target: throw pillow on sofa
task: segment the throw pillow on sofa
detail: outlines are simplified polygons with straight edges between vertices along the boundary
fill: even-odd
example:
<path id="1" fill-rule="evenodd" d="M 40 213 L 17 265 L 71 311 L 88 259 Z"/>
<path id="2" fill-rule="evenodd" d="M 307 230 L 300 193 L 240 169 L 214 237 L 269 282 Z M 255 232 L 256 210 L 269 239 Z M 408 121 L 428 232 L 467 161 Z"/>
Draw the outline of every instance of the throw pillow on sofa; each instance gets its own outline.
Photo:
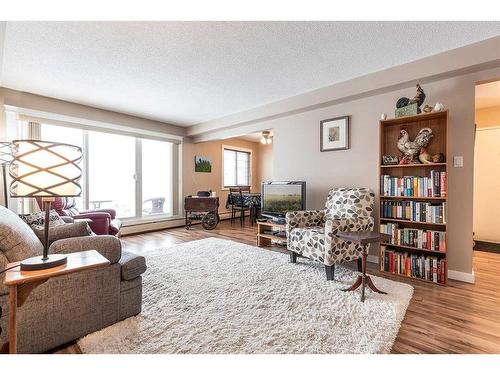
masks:
<path id="1" fill-rule="evenodd" d="M 45 219 L 45 212 L 37 212 L 30 214 L 19 214 L 19 217 L 31 227 L 36 226 L 43 226 Z M 59 215 L 55 210 L 51 210 L 49 216 L 49 227 L 53 227 L 65 224 Z"/>

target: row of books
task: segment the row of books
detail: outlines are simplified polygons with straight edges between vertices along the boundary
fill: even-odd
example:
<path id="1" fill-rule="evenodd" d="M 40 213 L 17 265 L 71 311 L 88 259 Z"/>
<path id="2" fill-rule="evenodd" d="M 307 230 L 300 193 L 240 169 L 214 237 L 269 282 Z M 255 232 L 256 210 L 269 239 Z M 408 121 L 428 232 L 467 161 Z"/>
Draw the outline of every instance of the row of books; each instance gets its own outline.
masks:
<path id="1" fill-rule="evenodd" d="M 445 283 L 446 275 L 446 259 L 441 259 L 435 256 L 413 255 L 404 252 L 400 252 L 387 249 L 384 245 L 381 248 L 381 258 L 382 262 L 381 266 L 381 270 L 392 273 L 415 278 L 423 279 L 437 283 Z"/>
<path id="2" fill-rule="evenodd" d="M 396 196 L 419 197 L 446 197 L 446 182 L 447 176 L 445 171 L 432 170 L 429 177 L 408 176 L 400 177 L 393 177 L 389 175 L 381 175 L 381 190 L 384 196 Z"/>
<path id="3" fill-rule="evenodd" d="M 441 224 L 446 223 L 446 203 L 435 203 L 411 201 L 382 201 L 382 210 L 381 214 L 382 218 L 397 219 L 420 222 L 434 223 Z"/>
<path id="4" fill-rule="evenodd" d="M 380 232 L 391 235 L 391 244 L 395 245 L 399 245 L 412 247 L 422 249 L 444 252 L 446 251 L 446 232 L 442 231 L 425 230 L 421 229 L 405 228 L 400 228 L 396 223 L 386 223 L 380 225 Z"/>

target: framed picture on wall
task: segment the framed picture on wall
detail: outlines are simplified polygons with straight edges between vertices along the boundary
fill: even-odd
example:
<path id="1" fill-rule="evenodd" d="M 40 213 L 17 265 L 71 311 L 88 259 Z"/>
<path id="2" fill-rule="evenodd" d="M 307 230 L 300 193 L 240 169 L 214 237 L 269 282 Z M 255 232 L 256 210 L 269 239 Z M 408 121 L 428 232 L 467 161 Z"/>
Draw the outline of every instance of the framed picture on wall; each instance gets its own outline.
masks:
<path id="1" fill-rule="evenodd" d="M 212 165 L 211 161 L 208 157 L 202 156 L 195 156 L 195 172 L 200 172 L 211 173 L 212 167 Z"/>
<path id="2" fill-rule="evenodd" d="M 349 149 L 350 127 L 350 116 L 344 116 L 320 121 L 320 152 L 328 151 L 343 150 Z"/>

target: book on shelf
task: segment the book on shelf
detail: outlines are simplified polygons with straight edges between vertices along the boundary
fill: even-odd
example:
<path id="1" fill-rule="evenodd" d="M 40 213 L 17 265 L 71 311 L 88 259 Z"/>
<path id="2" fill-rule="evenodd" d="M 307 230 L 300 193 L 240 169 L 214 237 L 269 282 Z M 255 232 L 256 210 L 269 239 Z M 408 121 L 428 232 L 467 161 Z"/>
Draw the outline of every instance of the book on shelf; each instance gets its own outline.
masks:
<path id="1" fill-rule="evenodd" d="M 446 277 L 446 259 L 435 256 L 429 256 L 409 254 L 410 253 L 391 250 L 385 246 L 381 246 L 381 262 L 380 267 L 382 271 L 414 278 L 427 280 L 436 283 L 445 283 Z"/>
<path id="2" fill-rule="evenodd" d="M 399 227 L 397 223 L 384 223 L 380 225 L 380 232 L 391 235 L 390 244 L 395 245 L 407 246 L 419 249 L 423 249 L 442 252 L 446 252 L 446 232 L 442 231 L 426 230 L 422 229 L 404 228 Z"/>
<path id="3" fill-rule="evenodd" d="M 431 223 L 438 224 L 442 224 L 446 223 L 446 202 L 435 203 L 412 201 L 382 201 L 382 207 L 381 218 L 388 219 L 397 219 L 410 221 Z"/>
<path id="4" fill-rule="evenodd" d="M 447 176 L 445 171 L 431 170 L 428 177 L 413 176 L 395 177 L 388 175 L 381 175 L 381 189 L 383 196 L 395 196 L 418 197 L 426 198 L 431 197 L 446 197 L 446 184 Z"/>

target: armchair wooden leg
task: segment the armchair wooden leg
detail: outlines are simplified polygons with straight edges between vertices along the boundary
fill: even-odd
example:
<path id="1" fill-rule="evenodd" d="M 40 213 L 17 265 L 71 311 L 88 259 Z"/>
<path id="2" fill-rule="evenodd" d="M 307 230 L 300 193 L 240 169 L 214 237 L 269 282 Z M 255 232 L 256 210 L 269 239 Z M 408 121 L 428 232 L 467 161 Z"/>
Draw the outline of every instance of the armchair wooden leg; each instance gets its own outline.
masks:
<path id="1" fill-rule="evenodd" d="M 292 263 L 296 263 L 297 261 L 297 253 L 293 252 L 294 251 L 289 251 L 290 258 L 290 262 Z"/>
<path id="2" fill-rule="evenodd" d="M 357 260 L 357 264 L 358 272 L 363 272 L 362 265 L 362 258 L 358 258 Z"/>
<path id="3" fill-rule="evenodd" d="M 330 266 L 325 265 L 326 275 L 327 276 L 327 280 L 334 280 L 334 275 L 335 267 L 334 265 Z"/>

